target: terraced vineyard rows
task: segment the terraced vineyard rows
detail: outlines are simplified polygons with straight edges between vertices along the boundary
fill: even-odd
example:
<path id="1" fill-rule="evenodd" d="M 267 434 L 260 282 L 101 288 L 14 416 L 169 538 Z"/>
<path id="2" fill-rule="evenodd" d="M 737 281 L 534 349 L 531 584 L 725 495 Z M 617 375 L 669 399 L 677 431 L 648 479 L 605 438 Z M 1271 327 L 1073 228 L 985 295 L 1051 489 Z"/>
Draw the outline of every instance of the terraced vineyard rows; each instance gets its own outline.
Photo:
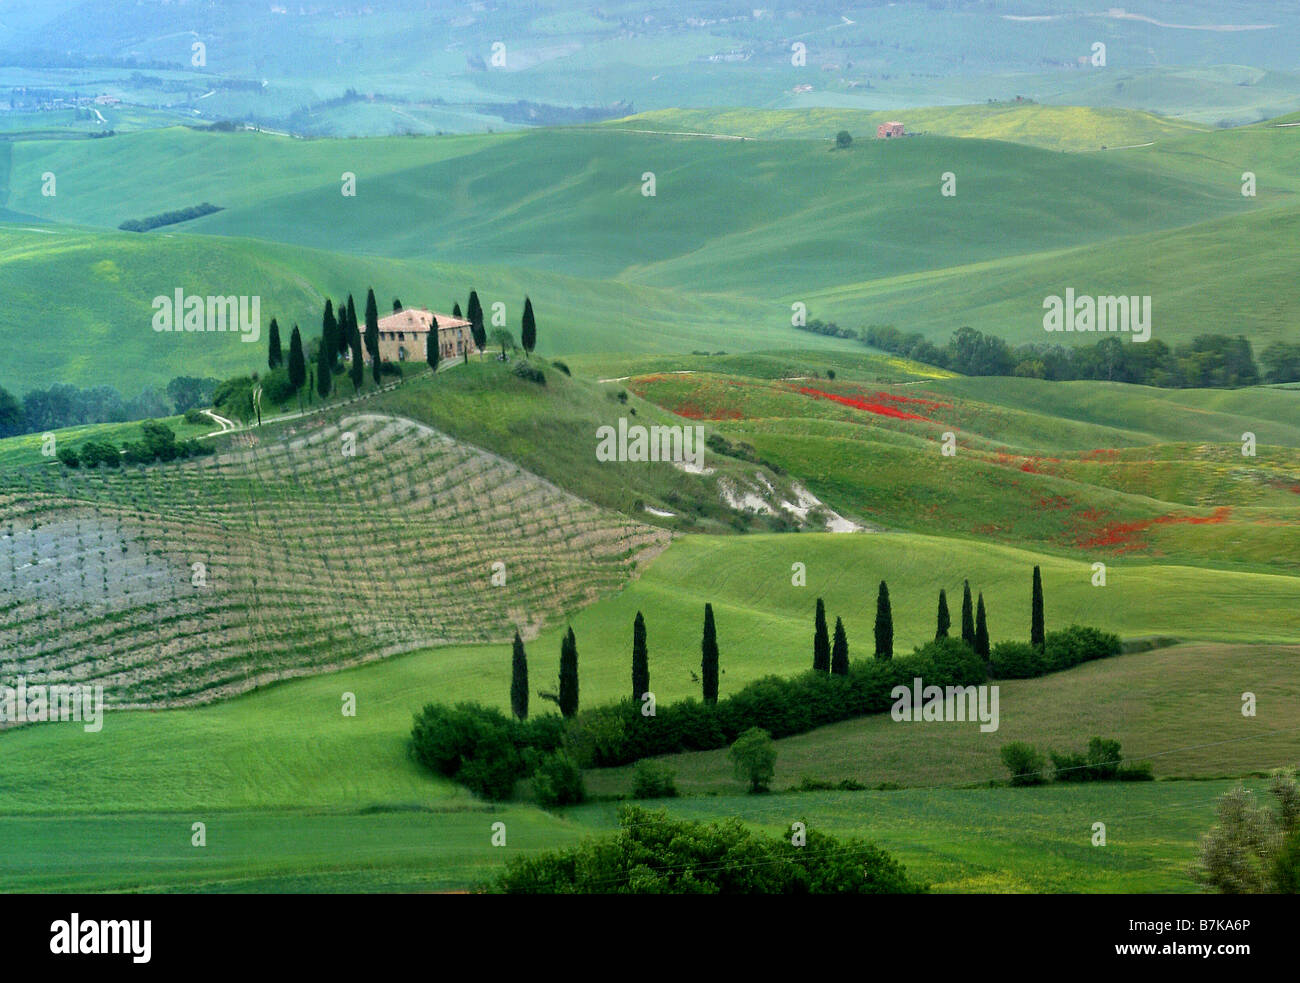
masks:
<path id="1" fill-rule="evenodd" d="M 669 534 L 587 504 L 506 461 L 402 418 L 354 415 L 335 422 L 303 421 L 275 441 L 249 440 L 219 456 L 164 466 L 76 472 L 52 467 L 0 478 L 0 681 L 103 683 L 107 703 L 127 706 L 202 703 L 278 679 L 334 668 L 424 645 L 506 640 L 517 626 L 528 637 L 549 621 L 625 584 L 642 561 L 666 545 Z"/>

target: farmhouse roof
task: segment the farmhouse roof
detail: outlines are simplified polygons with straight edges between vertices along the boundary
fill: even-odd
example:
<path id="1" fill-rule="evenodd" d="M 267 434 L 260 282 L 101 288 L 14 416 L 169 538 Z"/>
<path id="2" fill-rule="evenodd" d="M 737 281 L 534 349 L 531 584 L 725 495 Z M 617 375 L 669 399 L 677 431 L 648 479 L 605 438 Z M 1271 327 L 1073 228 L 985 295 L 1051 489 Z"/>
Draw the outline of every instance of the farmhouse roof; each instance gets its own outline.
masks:
<path id="1" fill-rule="evenodd" d="M 422 308 L 406 308 L 379 319 L 379 331 L 384 332 L 398 332 L 427 333 L 430 329 L 431 320 L 436 317 L 439 329 L 458 328 L 470 328 L 470 322 L 464 319 Z"/>

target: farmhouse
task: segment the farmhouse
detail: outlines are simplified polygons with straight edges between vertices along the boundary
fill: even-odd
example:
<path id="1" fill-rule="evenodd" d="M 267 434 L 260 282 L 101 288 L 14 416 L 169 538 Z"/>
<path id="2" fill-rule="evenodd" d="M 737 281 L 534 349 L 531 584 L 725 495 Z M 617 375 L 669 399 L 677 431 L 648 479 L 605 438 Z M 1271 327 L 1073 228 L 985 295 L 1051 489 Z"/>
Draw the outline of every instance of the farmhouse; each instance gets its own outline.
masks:
<path id="1" fill-rule="evenodd" d="M 906 136 L 905 135 L 903 122 L 891 121 L 879 125 L 877 129 L 877 139 L 886 139 Z"/>
<path id="2" fill-rule="evenodd" d="M 422 361 L 426 360 L 426 345 L 432 323 L 436 320 L 440 356 L 445 359 L 479 352 L 474 343 L 469 321 L 446 314 L 419 308 L 406 308 L 378 320 L 380 360 L 393 362 Z"/>

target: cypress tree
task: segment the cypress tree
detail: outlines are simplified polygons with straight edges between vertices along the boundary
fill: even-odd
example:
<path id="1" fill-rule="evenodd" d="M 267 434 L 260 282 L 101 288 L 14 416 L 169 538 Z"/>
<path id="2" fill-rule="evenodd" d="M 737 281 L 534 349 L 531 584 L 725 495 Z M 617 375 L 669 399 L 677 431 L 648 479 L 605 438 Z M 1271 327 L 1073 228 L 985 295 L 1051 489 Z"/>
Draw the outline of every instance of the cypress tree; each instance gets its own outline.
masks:
<path id="1" fill-rule="evenodd" d="M 322 334 L 322 346 L 319 353 L 328 356 L 328 365 L 332 369 L 338 353 L 338 346 L 339 326 L 334 311 L 332 301 L 327 298 L 323 317 Z"/>
<path id="2" fill-rule="evenodd" d="M 431 319 L 430 330 L 426 342 L 426 360 L 432 372 L 436 373 L 440 357 L 440 348 L 438 340 L 438 325 L 436 316 Z"/>
<path id="3" fill-rule="evenodd" d="M 353 296 L 349 293 L 346 307 L 348 320 L 349 324 L 360 333 L 361 329 L 360 325 L 358 321 Z"/>
<path id="4" fill-rule="evenodd" d="M 819 597 L 816 603 L 814 641 L 814 650 L 813 667 L 815 671 L 826 672 L 830 671 L 831 663 L 831 649 L 823 600 Z"/>
<path id="5" fill-rule="evenodd" d="M 510 693 L 512 710 L 515 717 L 522 721 L 528 716 L 529 696 L 526 653 L 521 637 L 516 629 L 513 643 L 511 688 Z"/>
<path id="6" fill-rule="evenodd" d="M 973 648 L 975 643 L 975 630 L 973 614 L 972 596 L 969 582 L 965 580 L 962 608 L 962 641 Z"/>
<path id="7" fill-rule="evenodd" d="M 948 632 L 951 625 L 951 621 L 945 592 L 942 588 L 939 594 L 937 622 L 936 640 L 948 637 Z"/>
<path id="8" fill-rule="evenodd" d="M 452 313 L 454 318 L 460 319 L 464 319 L 459 303 L 455 302 L 453 305 L 453 309 Z"/>
<path id="9" fill-rule="evenodd" d="M 635 618 L 633 630 L 632 675 L 633 701 L 640 702 L 648 691 L 650 685 L 646 629 L 642 613 L 638 611 Z"/>
<path id="10" fill-rule="evenodd" d="M 273 370 L 279 367 L 283 361 L 279 328 L 276 320 L 273 316 L 269 328 L 268 353 L 268 368 Z"/>
<path id="11" fill-rule="evenodd" d="M 340 301 L 336 308 L 336 315 L 338 327 L 337 352 L 340 358 L 346 355 L 350 347 L 350 330 L 351 326 L 347 316 L 346 303 Z"/>
<path id="12" fill-rule="evenodd" d="M 470 321 L 472 338 L 481 355 L 486 343 L 486 333 L 484 323 L 484 314 L 476 290 L 471 290 L 465 317 Z"/>
<path id="13" fill-rule="evenodd" d="M 345 317 L 348 321 L 348 339 L 351 356 L 351 363 L 349 369 L 349 376 L 354 388 L 354 395 L 358 392 L 364 377 L 364 364 L 362 352 L 362 343 L 357 324 L 345 313 Z"/>
<path id="14" fill-rule="evenodd" d="M 1045 649 L 1044 603 L 1040 568 L 1036 565 L 1033 570 L 1031 624 L 1031 646 L 1041 652 Z"/>
<path id="15" fill-rule="evenodd" d="M 301 391 L 306 379 L 306 367 L 299 327 L 295 324 L 291 333 L 288 365 L 289 381 L 298 397 L 301 410 Z"/>
<path id="16" fill-rule="evenodd" d="M 719 657 L 713 611 L 710 603 L 706 603 L 702 641 L 702 655 L 701 672 L 703 701 L 707 704 L 716 704 L 719 686 Z"/>
<path id="17" fill-rule="evenodd" d="M 376 383 L 380 382 L 379 332 L 377 306 L 373 289 L 369 287 L 365 310 L 365 326 L 364 341 L 367 352 L 372 361 L 372 372 L 373 378 Z"/>
<path id="18" fill-rule="evenodd" d="M 528 356 L 534 350 L 536 339 L 536 328 L 534 314 L 530 299 L 526 296 L 521 325 L 521 344 Z"/>
<path id="19" fill-rule="evenodd" d="M 317 393 L 323 398 L 329 397 L 332 387 L 332 369 L 333 361 L 336 356 L 334 346 L 334 333 L 336 329 L 329 300 L 327 302 L 321 340 L 318 349 L 317 356 L 316 379 Z"/>
<path id="20" fill-rule="evenodd" d="M 976 654 L 988 661 L 990 654 L 990 647 L 986 616 L 986 611 L 982 591 L 978 597 L 975 626 L 974 647 Z"/>
<path id="21" fill-rule="evenodd" d="M 558 701 L 562 715 L 566 718 L 571 718 L 576 715 L 579 706 L 578 659 L 575 637 L 571 625 L 562 642 L 560 668 Z"/>
<path id="22" fill-rule="evenodd" d="M 399 312 L 403 310 L 403 306 L 399 298 L 394 297 L 393 304 L 393 313 Z"/>
<path id="23" fill-rule="evenodd" d="M 875 658 L 880 659 L 892 659 L 893 632 L 892 615 L 887 584 L 882 579 L 878 592 L 877 609 L 874 629 L 875 639 Z"/>
<path id="24" fill-rule="evenodd" d="M 848 675 L 849 669 L 849 661 L 847 637 L 841 619 L 837 616 L 834 634 L 834 640 L 831 657 L 830 666 L 831 674 L 842 676 Z"/>

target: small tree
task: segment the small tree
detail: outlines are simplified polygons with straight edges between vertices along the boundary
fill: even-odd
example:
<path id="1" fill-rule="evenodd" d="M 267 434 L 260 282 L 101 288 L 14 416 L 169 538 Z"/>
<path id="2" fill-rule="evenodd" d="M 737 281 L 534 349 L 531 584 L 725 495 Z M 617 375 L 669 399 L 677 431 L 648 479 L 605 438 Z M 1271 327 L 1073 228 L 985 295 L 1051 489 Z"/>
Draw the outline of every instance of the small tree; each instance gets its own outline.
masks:
<path id="1" fill-rule="evenodd" d="M 377 305 L 373 288 L 369 288 L 365 310 L 365 327 L 364 340 L 366 351 L 372 361 L 372 375 L 376 385 L 381 381 L 379 334 Z"/>
<path id="2" fill-rule="evenodd" d="M 507 352 L 507 347 L 514 350 L 515 344 L 513 336 L 508 330 L 502 328 L 498 328 L 493 331 L 492 338 L 493 344 L 499 344 L 501 348 L 502 359 L 504 362 Z"/>
<path id="3" fill-rule="evenodd" d="M 536 325 L 531 301 L 526 295 L 521 324 L 521 344 L 527 355 L 531 355 L 535 347 L 536 339 Z"/>
<path id="4" fill-rule="evenodd" d="M 273 370 L 279 367 L 283 361 L 280 333 L 277 321 L 274 317 L 270 321 L 268 344 L 268 368 Z"/>
<path id="5" fill-rule="evenodd" d="M 847 676 L 849 672 L 849 656 L 847 638 L 841 619 L 837 617 L 836 621 L 830 667 L 831 674 L 842 676 Z"/>
<path id="6" fill-rule="evenodd" d="M 475 345 L 481 353 L 486 348 L 486 331 L 484 323 L 484 313 L 476 290 L 471 290 L 465 316 L 470 321 L 471 334 Z"/>
<path id="7" fill-rule="evenodd" d="M 986 617 L 986 611 L 982 591 L 978 597 L 976 616 L 974 646 L 975 652 L 987 661 L 990 654 L 990 643 Z"/>
<path id="8" fill-rule="evenodd" d="M 403 306 L 399 298 L 394 297 L 392 307 L 394 314 L 403 310 Z"/>
<path id="9" fill-rule="evenodd" d="M 515 717 L 520 720 L 524 720 L 528 717 L 529 701 L 529 692 L 527 674 L 527 662 L 525 648 L 517 629 L 514 636 L 512 657 L 511 706 Z"/>
<path id="10" fill-rule="evenodd" d="M 941 589 L 939 593 L 937 620 L 936 640 L 947 638 L 951 623 L 945 590 Z"/>
<path id="11" fill-rule="evenodd" d="M 440 356 L 440 348 L 438 334 L 438 325 L 436 317 L 432 317 L 430 328 L 426 341 L 426 360 L 432 372 L 437 373 Z"/>
<path id="12" fill-rule="evenodd" d="M 753 727 L 740 734 L 731 746 L 728 753 L 738 779 L 749 781 L 751 793 L 766 792 L 774 776 L 777 751 L 771 735 L 761 728 Z"/>
<path id="13" fill-rule="evenodd" d="M 1257 802 L 1254 794 L 1239 786 L 1219 798 L 1217 806 L 1218 822 L 1202 839 L 1197 860 L 1190 871 L 1194 879 L 1225 894 L 1278 893 L 1294 882 L 1295 871 L 1290 858 L 1294 851 L 1294 841 L 1300 833 L 1300 791 L 1294 769 L 1273 772 L 1268 791 L 1273 800 L 1273 808 Z"/>
<path id="14" fill-rule="evenodd" d="M 975 644 L 975 630 L 971 589 L 968 581 L 965 580 L 962 607 L 962 640 L 973 649 Z"/>
<path id="15" fill-rule="evenodd" d="M 711 705 L 717 702 L 719 686 L 719 656 L 712 604 L 706 602 L 702 640 L 702 657 L 701 670 L 703 702 Z"/>
<path id="16" fill-rule="evenodd" d="M 1030 645 L 1042 652 L 1045 648 L 1044 605 L 1040 567 L 1036 565 L 1033 570 L 1031 613 L 1031 634 Z"/>
<path id="17" fill-rule="evenodd" d="M 1046 780 L 1045 774 L 1046 762 L 1045 757 L 1031 745 L 1025 742 L 1012 742 L 1002 747 L 1000 751 L 1001 760 L 1010 772 L 1012 786 L 1029 786 L 1043 784 Z"/>
<path id="18" fill-rule="evenodd" d="M 877 609 L 874 629 L 875 639 L 875 658 L 880 659 L 892 659 L 893 632 L 892 615 L 888 589 L 886 582 L 882 580 L 878 589 Z"/>
<path id="19" fill-rule="evenodd" d="M 298 397 L 300 409 L 302 409 L 301 391 L 307 380 L 306 375 L 306 366 L 299 327 L 295 323 L 291 333 L 288 366 L 289 381 Z"/>
<path id="20" fill-rule="evenodd" d="M 635 617 L 633 629 L 632 664 L 632 674 L 633 702 L 640 702 L 649 691 L 650 682 L 649 673 L 646 627 L 642 614 L 639 610 Z"/>
<path id="21" fill-rule="evenodd" d="M 852 143 L 852 137 L 848 130 L 840 130 L 836 136 L 836 145 L 838 149 L 847 149 Z"/>
<path id="22" fill-rule="evenodd" d="M 814 648 L 813 667 L 815 671 L 829 672 L 831 656 L 830 643 L 823 599 L 819 597 L 816 602 L 814 636 Z"/>
<path id="23" fill-rule="evenodd" d="M 576 646 L 576 640 L 571 625 L 562 641 L 560 666 L 558 704 L 564 718 L 573 718 L 577 713 L 579 704 L 578 657 Z"/>

